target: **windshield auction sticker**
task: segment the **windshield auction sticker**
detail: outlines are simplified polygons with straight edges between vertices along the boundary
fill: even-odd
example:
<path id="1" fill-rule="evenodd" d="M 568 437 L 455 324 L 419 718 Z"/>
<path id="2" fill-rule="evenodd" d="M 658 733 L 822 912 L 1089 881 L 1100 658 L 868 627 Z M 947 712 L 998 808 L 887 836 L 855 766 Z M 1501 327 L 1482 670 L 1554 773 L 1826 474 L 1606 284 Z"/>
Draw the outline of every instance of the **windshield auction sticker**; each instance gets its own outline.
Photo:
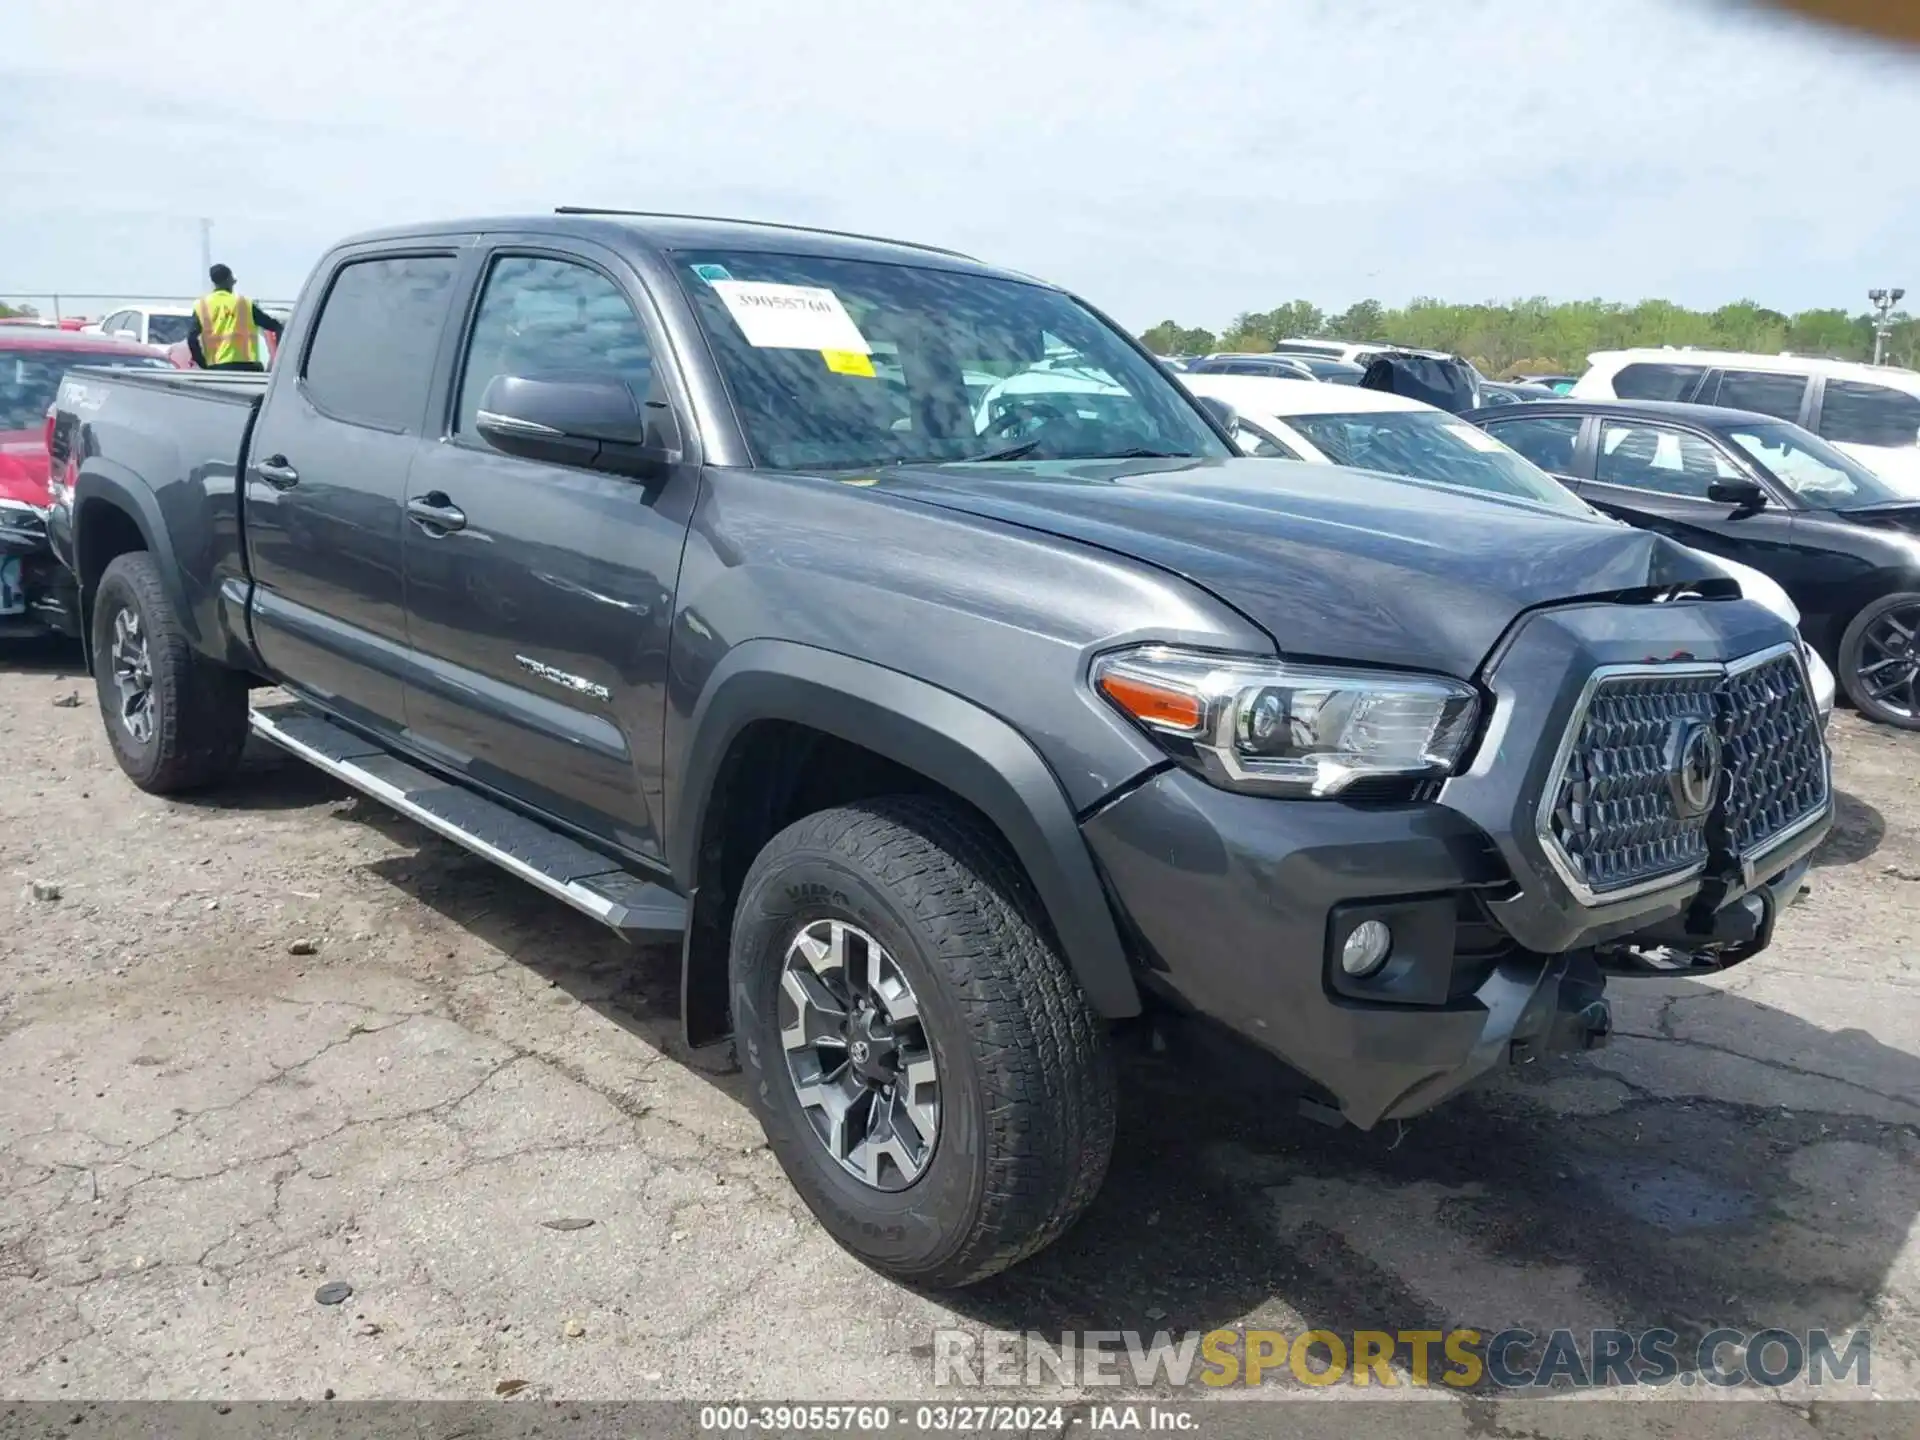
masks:
<path id="1" fill-rule="evenodd" d="M 762 282 L 727 280 L 711 283 L 750 344 L 758 348 L 787 348 L 869 355 L 872 349 L 837 296 L 831 289 Z"/>

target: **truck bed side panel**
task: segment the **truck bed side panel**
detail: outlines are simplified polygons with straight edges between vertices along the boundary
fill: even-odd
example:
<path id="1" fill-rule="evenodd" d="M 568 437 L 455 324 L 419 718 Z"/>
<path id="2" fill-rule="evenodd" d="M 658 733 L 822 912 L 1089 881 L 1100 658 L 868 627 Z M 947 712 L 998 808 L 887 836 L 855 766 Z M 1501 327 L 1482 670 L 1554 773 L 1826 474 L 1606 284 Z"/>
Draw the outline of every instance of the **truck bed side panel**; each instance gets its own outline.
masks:
<path id="1" fill-rule="evenodd" d="M 154 553 L 190 643 L 213 660 L 247 669 L 254 665 L 245 625 L 246 574 L 239 485 L 247 439 L 267 377 L 76 369 L 62 382 L 58 423 L 71 426 L 77 460 L 72 507 L 72 556 L 88 613 L 99 575 L 113 555 L 128 547 L 130 519 L 144 547 Z M 231 586 L 242 603 L 222 603 L 222 586 Z"/>

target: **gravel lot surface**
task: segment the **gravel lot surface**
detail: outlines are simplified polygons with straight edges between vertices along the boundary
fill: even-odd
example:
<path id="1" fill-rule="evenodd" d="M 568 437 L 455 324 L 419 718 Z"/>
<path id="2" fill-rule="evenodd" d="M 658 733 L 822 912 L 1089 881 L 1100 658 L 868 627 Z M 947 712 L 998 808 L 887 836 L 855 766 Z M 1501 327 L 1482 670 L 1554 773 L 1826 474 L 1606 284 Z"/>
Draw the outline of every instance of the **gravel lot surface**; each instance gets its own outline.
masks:
<path id="1" fill-rule="evenodd" d="M 581 917 L 294 761 L 264 752 L 217 798 L 182 804 L 141 796 L 111 764 L 88 682 L 66 652 L 10 648 L 0 660 L 0 1396 L 16 1399 L 489 1399 L 508 1381 L 525 1398 L 907 1398 L 933 1395 L 932 1331 L 967 1330 L 1537 1327 L 1873 1329 L 1872 1390 L 1920 1399 L 1920 946 L 1920 738 L 1835 720 L 1841 823 L 1770 953 L 1713 981 L 1616 982 L 1613 1045 L 1528 1069 L 1396 1132 L 1336 1133 L 1143 1056 L 1127 1062 L 1115 1171 L 1088 1221 L 1038 1262 L 963 1295 L 918 1295 L 879 1279 L 829 1244 L 787 1187 L 730 1077 L 687 1067 L 677 1055 L 677 956 L 628 949 Z M 1747 1399 L 1746 1433 L 1793 1435 L 1821 1428 L 1803 1390 Z M 1420 1433 L 1475 1433 L 1485 1406 L 1455 1398 L 1423 1412 Z M 315 1301 L 335 1281 L 352 1287 L 342 1304 Z"/>

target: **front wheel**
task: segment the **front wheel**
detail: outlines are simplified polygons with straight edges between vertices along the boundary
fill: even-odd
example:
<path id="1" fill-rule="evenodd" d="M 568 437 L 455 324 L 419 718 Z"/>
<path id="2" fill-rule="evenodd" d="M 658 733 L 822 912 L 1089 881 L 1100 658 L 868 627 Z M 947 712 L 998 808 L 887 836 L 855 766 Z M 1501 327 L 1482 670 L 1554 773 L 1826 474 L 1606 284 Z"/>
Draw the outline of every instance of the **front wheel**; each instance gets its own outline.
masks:
<path id="1" fill-rule="evenodd" d="M 1885 594 L 1864 607 L 1847 627 L 1839 648 L 1837 669 L 1839 682 L 1854 705 L 1867 718 L 1904 729 L 1920 731 L 1920 591 Z"/>
<path id="2" fill-rule="evenodd" d="M 1029 889 L 997 836 L 971 813 L 940 801 L 899 797 L 816 813 L 778 834 L 755 860 L 743 887 L 734 924 L 730 964 L 734 1024 L 751 1103 L 790 1181 L 838 1242 L 872 1267 L 906 1282 L 936 1287 L 966 1285 L 1013 1265 L 1058 1239 L 1088 1205 L 1105 1175 L 1115 1126 L 1113 1074 L 1105 1034 L 1064 961 L 1035 919 Z"/>
<path id="3" fill-rule="evenodd" d="M 244 675 L 206 661 L 192 650 L 168 600 L 153 558 L 143 551 L 118 555 L 107 567 L 98 586 L 92 613 L 93 670 L 100 709 L 116 761 L 138 788 L 153 794 L 183 793 L 224 780 L 237 764 L 247 736 L 247 683 Z"/>

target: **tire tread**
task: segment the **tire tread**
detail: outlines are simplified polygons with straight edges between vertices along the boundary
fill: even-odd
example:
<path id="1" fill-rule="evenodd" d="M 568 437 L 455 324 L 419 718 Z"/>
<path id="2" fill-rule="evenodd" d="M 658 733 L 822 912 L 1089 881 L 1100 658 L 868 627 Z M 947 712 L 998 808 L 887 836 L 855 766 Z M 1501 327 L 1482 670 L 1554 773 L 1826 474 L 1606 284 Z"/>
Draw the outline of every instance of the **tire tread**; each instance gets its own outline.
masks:
<path id="1" fill-rule="evenodd" d="M 237 766 L 248 735 L 246 676 L 202 658 L 192 649 L 163 587 L 157 565 L 148 551 L 131 551 L 115 557 L 103 572 L 94 604 L 94 667 L 102 711 L 117 762 L 140 789 L 159 796 L 202 790 L 225 779 Z M 132 600 L 146 633 L 155 697 L 154 758 L 145 768 L 123 748 L 119 721 L 110 709 L 114 694 L 110 672 L 111 633 L 106 617 L 118 609 L 114 595 L 123 588 Z"/>
<path id="2" fill-rule="evenodd" d="M 1116 1108 L 1112 1061 L 1104 1029 L 1047 932 L 1026 874 L 995 833 L 970 812 L 936 797 L 896 796 L 818 812 L 795 823 L 771 841 L 752 867 L 758 873 L 796 854 L 830 852 L 852 863 L 893 896 L 925 938 L 966 1021 L 981 1079 L 986 1170 L 978 1213 L 969 1231 L 925 1272 L 907 1278 L 942 1287 L 971 1284 L 1018 1263 L 1057 1240 L 1085 1210 L 1103 1183 L 1115 1134 Z"/>

